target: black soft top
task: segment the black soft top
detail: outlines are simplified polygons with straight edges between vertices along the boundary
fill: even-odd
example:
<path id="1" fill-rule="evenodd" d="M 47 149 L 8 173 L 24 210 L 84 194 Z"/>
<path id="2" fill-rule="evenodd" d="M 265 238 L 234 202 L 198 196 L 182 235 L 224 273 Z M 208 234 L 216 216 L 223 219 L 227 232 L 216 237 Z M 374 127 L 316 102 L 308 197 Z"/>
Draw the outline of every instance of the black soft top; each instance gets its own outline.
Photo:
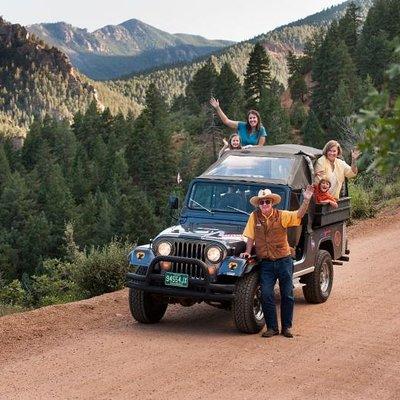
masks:
<path id="1" fill-rule="evenodd" d="M 254 146 L 244 149 L 226 151 L 221 158 L 209 167 L 200 177 L 206 179 L 217 179 L 262 183 L 270 183 L 287 185 L 294 189 L 301 189 L 312 182 L 313 169 L 312 165 L 317 158 L 322 155 L 322 150 L 302 145 L 290 144 L 281 144 L 283 145 L 261 146 Z"/>

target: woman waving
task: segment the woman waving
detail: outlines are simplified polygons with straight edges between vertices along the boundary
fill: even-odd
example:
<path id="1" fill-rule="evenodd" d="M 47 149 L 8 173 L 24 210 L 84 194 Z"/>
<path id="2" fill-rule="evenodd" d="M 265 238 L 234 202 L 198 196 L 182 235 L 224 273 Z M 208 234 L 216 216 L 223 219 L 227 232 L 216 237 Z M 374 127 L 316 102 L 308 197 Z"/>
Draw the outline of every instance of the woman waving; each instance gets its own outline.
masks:
<path id="1" fill-rule="evenodd" d="M 229 119 L 222 110 L 217 99 L 211 97 L 210 101 L 210 105 L 215 109 L 223 124 L 232 129 L 236 129 L 239 135 L 241 144 L 242 146 L 251 145 L 256 145 L 263 146 L 265 143 L 267 135 L 266 129 L 262 126 L 261 121 L 260 114 L 255 110 L 249 110 L 247 114 L 246 122 L 242 121 L 234 121 Z"/>

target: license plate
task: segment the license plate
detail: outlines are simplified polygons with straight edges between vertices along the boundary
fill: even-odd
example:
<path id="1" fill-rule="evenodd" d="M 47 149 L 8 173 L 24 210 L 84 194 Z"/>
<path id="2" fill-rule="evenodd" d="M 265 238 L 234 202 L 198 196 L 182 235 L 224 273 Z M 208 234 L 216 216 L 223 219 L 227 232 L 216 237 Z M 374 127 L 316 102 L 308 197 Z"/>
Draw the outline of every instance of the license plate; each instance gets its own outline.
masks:
<path id="1" fill-rule="evenodd" d="M 165 285 L 181 287 L 188 287 L 188 275 L 186 274 L 176 273 L 170 272 L 166 272 L 165 275 Z"/>

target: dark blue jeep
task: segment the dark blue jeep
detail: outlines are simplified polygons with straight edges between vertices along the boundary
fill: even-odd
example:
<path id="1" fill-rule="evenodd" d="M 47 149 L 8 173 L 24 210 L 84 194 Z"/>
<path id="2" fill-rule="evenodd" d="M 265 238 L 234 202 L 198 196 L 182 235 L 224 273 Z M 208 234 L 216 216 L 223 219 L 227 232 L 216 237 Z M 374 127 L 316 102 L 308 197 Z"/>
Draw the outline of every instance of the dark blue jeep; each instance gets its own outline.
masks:
<path id="1" fill-rule="evenodd" d="M 260 189 L 267 188 L 281 196 L 282 200 L 277 207 L 281 209 L 297 210 L 302 200 L 302 190 L 311 183 L 314 175 L 313 164 L 322 153 L 318 149 L 297 145 L 276 145 L 229 151 L 202 174 L 191 182 L 177 225 L 164 230 L 149 244 L 136 247 L 128 256 L 133 271 L 127 274 L 127 285 L 130 289 L 129 302 L 132 315 L 137 321 L 144 323 L 155 323 L 161 320 L 169 304 L 176 303 L 187 306 L 202 302 L 221 308 L 231 310 L 237 328 L 244 333 L 255 333 L 260 331 L 264 324 L 263 314 L 261 309 L 257 259 L 240 259 L 239 254 L 245 250 L 245 242 L 242 233 L 249 215 L 254 210 L 249 201 Z M 289 244 L 293 248 L 294 266 L 294 277 L 301 284 L 305 298 L 310 303 L 326 302 L 331 292 L 333 280 L 333 264 L 341 264 L 349 259 L 346 236 L 346 221 L 350 216 L 350 204 L 346 186 L 344 186 L 338 209 L 332 209 L 327 205 L 312 205 L 303 220 L 302 225 L 288 230 Z M 171 198 L 171 208 L 178 209 L 178 198 Z"/>

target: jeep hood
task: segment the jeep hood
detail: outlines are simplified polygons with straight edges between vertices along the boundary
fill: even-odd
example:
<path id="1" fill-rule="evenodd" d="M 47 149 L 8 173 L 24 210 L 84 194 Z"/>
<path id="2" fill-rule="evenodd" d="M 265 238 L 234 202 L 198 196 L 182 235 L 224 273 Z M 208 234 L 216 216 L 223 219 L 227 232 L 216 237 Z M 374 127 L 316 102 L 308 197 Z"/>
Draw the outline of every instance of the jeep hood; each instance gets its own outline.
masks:
<path id="1" fill-rule="evenodd" d="M 231 243 L 233 242 L 244 241 L 242 234 L 243 230 L 243 226 L 235 226 L 226 224 L 217 224 L 213 223 L 212 226 L 207 224 L 192 224 L 177 225 L 166 229 L 159 234 L 156 239 L 160 237 L 171 237 L 183 239 L 219 241 Z"/>

